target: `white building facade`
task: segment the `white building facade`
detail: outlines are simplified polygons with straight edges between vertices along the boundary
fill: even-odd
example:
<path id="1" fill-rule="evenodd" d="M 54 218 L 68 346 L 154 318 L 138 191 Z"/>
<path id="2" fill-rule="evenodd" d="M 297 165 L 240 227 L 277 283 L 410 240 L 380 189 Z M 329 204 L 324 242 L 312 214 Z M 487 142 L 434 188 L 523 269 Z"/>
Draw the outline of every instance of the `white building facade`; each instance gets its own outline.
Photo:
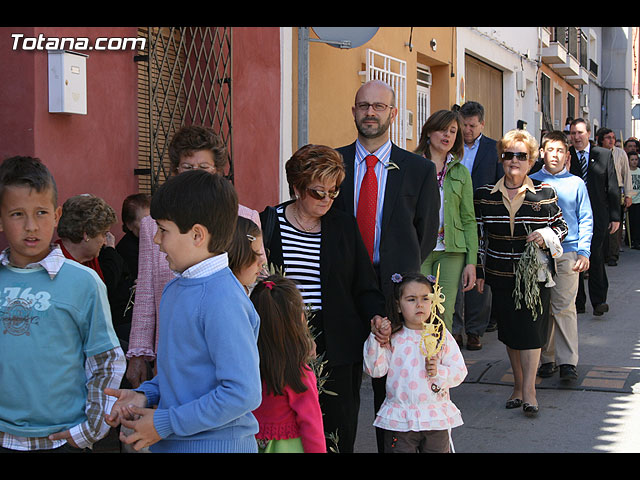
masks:
<path id="1" fill-rule="evenodd" d="M 457 27 L 457 70 L 459 74 L 458 97 L 459 105 L 469 100 L 476 100 L 483 104 L 487 113 L 485 134 L 497 138 L 510 129 L 524 127 L 539 139 L 544 130 L 564 129 L 567 117 L 588 119 L 593 125 L 593 135 L 599 127 L 605 126 L 615 131 L 617 137 L 626 138 L 632 134 L 632 29 L 628 27 Z"/>

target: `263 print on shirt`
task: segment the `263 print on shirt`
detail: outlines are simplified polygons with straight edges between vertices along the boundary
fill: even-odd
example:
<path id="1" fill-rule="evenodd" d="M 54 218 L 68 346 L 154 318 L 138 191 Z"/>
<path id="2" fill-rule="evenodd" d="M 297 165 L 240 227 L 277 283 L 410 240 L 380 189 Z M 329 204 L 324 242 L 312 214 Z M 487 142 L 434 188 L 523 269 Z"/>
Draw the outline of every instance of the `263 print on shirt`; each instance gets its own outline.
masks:
<path id="1" fill-rule="evenodd" d="M 5 287 L 0 296 L 0 309 L 2 316 L 3 334 L 9 334 L 17 336 L 22 335 L 30 335 L 31 325 L 38 323 L 38 312 L 46 311 L 50 306 L 50 293 L 43 291 L 33 293 L 31 287 L 24 288 L 18 287 Z"/>

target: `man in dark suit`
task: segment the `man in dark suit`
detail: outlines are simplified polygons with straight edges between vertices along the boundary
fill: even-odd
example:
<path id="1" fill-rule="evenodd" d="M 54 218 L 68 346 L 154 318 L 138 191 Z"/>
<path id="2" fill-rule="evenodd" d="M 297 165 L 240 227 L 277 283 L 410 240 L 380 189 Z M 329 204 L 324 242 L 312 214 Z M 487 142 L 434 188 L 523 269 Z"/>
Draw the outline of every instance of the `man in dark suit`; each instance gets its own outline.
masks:
<path id="1" fill-rule="evenodd" d="M 483 134 L 485 124 L 484 115 L 484 108 L 480 103 L 471 101 L 465 103 L 459 110 L 463 127 L 464 149 L 464 156 L 462 162 L 470 171 L 474 190 L 481 186 L 488 184 L 495 184 L 504 174 L 502 165 L 498 160 L 496 141 Z M 458 292 L 453 320 L 452 333 L 461 347 L 463 343 L 463 328 L 467 338 L 467 350 L 478 350 L 482 348 L 480 338 L 485 332 L 490 321 L 492 296 L 489 286 L 485 284 L 483 294 L 474 289 L 463 293 L 461 287 Z"/>
<path id="2" fill-rule="evenodd" d="M 422 263 L 435 246 L 439 221 L 438 217 L 440 202 L 434 165 L 422 157 L 398 147 L 391 142 L 389 136 L 389 127 L 397 115 L 394 92 L 385 82 L 375 80 L 366 83 L 358 91 L 352 111 L 359 136 L 355 143 L 336 149 L 343 155 L 346 169 L 346 177 L 341 187 L 341 193 L 334 203 L 334 207 L 357 215 L 360 188 L 366 168 L 363 156 L 378 153 L 378 161 L 375 167 L 379 189 L 378 193 L 374 245 L 370 253 L 381 282 L 381 287 L 387 296 L 391 291 L 391 276 L 395 273 L 419 271 Z M 389 107 L 377 112 L 376 107 L 381 109 L 385 106 Z"/>
<path id="3" fill-rule="evenodd" d="M 589 296 L 593 309 L 593 314 L 597 316 L 602 315 L 609 310 L 607 303 L 608 279 L 606 273 L 604 257 L 604 240 L 606 236 L 616 232 L 620 225 L 620 194 L 613 157 L 611 151 L 591 144 L 589 140 L 590 134 L 590 126 L 587 120 L 579 118 L 573 121 L 570 126 L 570 135 L 572 143 L 570 150 L 571 158 L 570 173 L 579 176 L 585 180 L 593 213 L 593 232 L 588 283 Z M 583 278 L 581 274 L 576 302 L 577 313 L 584 313 L 586 301 Z"/>
<path id="4" fill-rule="evenodd" d="M 392 291 L 391 277 L 394 273 L 419 272 L 421 265 L 435 246 L 439 220 L 440 197 L 437 184 L 435 166 L 423 157 L 400 148 L 392 143 L 389 137 L 389 128 L 397 114 L 394 91 L 390 86 L 378 79 L 366 83 L 358 90 L 352 112 L 358 133 L 355 143 L 337 149 L 344 158 L 346 173 L 339 197 L 334 201 L 334 207 L 356 215 L 362 236 L 379 279 L 380 286 L 388 299 Z M 372 380 L 374 395 L 374 406 L 376 413 L 383 402 L 385 394 L 385 378 Z M 377 428 L 378 450 L 382 453 L 382 432 Z M 364 205 L 371 207 L 370 211 L 364 212 Z"/>

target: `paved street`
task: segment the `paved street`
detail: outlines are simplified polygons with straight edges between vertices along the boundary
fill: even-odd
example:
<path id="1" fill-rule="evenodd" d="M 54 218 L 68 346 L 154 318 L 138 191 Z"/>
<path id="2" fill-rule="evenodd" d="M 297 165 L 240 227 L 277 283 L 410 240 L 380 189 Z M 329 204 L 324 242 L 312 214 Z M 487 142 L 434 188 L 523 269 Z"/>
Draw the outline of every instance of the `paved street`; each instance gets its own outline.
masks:
<path id="1" fill-rule="evenodd" d="M 484 347 L 478 351 L 463 350 L 469 371 L 466 381 L 451 392 L 452 399 L 461 411 L 465 424 L 451 432 L 456 453 L 595 453 L 599 452 L 640 453 L 640 346 L 640 251 L 625 248 L 616 267 L 606 267 L 610 284 L 608 298 L 610 312 L 600 317 L 593 316 L 589 305 L 586 313 L 578 316 L 580 340 L 579 350 L 578 381 L 567 385 L 557 377 L 538 379 L 537 394 L 540 410 L 538 417 L 533 419 L 525 417 L 520 409 L 508 410 L 503 407 L 511 393 L 511 373 L 505 347 L 497 338 L 497 332 L 488 333 L 482 339 Z M 374 417 L 370 380 L 365 378 L 362 389 L 362 401 L 356 453 L 375 453 L 376 449 L 372 423 Z"/>

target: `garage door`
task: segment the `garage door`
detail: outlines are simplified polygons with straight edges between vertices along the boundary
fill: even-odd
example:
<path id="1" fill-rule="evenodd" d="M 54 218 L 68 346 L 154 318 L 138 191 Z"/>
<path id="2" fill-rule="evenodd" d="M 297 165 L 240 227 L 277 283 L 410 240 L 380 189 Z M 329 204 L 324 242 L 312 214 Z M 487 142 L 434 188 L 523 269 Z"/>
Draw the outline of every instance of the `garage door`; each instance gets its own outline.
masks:
<path id="1" fill-rule="evenodd" d="M 496 140 L 500 138 L 503 134 L 503 105 L 502 90 L 503 80 L 501 71 L 468 54 L 465 57 L 465 101 L 475 101 L 483 105 L 485 112 L 485 123 L 484 134 Z"/>

